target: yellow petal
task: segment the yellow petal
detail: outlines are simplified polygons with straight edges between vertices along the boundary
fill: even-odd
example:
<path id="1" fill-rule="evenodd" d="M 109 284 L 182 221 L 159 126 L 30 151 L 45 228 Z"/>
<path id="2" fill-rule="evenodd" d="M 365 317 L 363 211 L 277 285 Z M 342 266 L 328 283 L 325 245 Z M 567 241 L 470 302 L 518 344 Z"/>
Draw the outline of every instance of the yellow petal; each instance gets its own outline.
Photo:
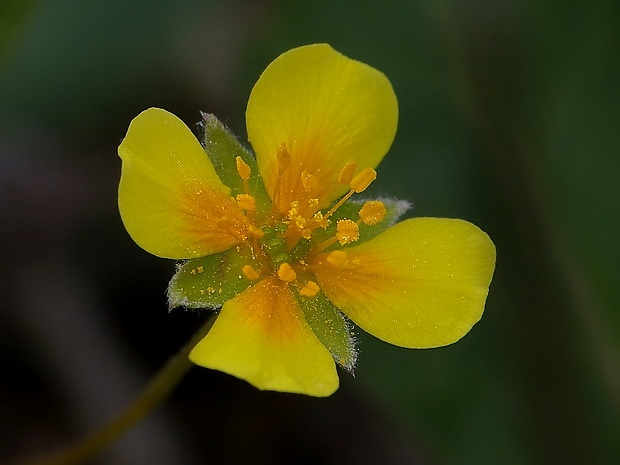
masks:
<path id="1" fill-rule="evenodd" d="M 452 343 L 463 337 L 481 317 L 495 264 L 495 248 L 489 237 L 476 226 L 461 220 L 430 218 L 418 218 L 401 222 L 363 244 L 344 249 L 345 257 L 343 261 L 330 262 L 325 254 L 314 258 L 315 275 L 322 290 L 345 314 L 364 330 L 383 340 L 399 346 L 420 348 L 437 347 Z"/>
<path id="2" fill-rule="evenodd" d="M 356 163 L 359 171 L 368 167 L 374 167 L 380 162 L 392 143 L 396 130 L 398 115 L 397 101 L 392 86 L 384 74 L 365 64 L 346 57 L 325 44 L 314 44 L 290 50 L 280 56 L 267 67 L 252 90 L 247 107 L 246 120 L 248 135 L 257 157 L 260 171 L 271 197 L 275 199 L 281 212 L 288 211 L 291 201 L 301 199 L 305 193 L 301 175 L 304 171 L 318 180 L 318 191 L 311 196 L 319 199 L 323 209 L 347 191 L 348 187 L 338 182 L 340 171 L 350 162 Z M 289 160 L 289 166 L 277 186 L 279 150 L 281 158 Z"/>
<path id="3" fill-rule="evenodd" d="M 138 115 L 131 123 L 126 136 L 117 150 L 123 162 L 119 193 L 119 208 L 125 227 L 136 243 L 149 252 L 162 257 L 178 259 L 199 257 L 226 250 L 238 242 L 247 229 L 247 221 L 236 203 L 230 196 L 228 188 L 222 184 L 202 147 L 186 125 L 174 115 L 161 109 L 151 108 Z"/>
<path id="4" fill-rule="evenodd" d="M 304 318 L 303 313 L 287 284 L 274 277 L 270 277 L 262 280 L 225 304 L 209 333 L 191 352 L 190 358 L 195 364 L 225 372 L 250 382 L 259 389 L 308 394 L 315 396 L 328 396 L 337 389 L 339 381 L 332 356 L 315 335 Z"/>

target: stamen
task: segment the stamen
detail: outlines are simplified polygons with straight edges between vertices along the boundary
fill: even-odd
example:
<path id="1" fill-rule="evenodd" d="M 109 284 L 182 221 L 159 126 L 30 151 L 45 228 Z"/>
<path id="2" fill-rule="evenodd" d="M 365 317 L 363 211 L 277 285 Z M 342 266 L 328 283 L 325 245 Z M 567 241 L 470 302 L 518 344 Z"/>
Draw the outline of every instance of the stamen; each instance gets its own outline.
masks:
<path id="1" fill-rule="evenodd" d="M 350 198 L 353 194 L 362 192 L 376 179 L 377 175 L 375 170 L 371 168 L 364 168 L 358 175 L 354 177 L 350 183 L 351 190 L 335 204 L 324 216 L 325 219 L 329 218 L 332 214 Z M 341 172 L 341 179 L 343 174 L 343 173 L 351 163 L 350 163 L 345 166 Z M 348 173 L 344 174 L 348 176 Z"/>
<path id="2" fill-rule="evenodd" d="M 348 193 L 337 202 L 323 217 L 324 221 L 328 218 L 353 195 L 356 191 L 352 188 Z"/>
<path id="3" fill-rule="evenodd" d="M 318 198 L 312 198 L 308 200 L 308 204 L 309 208 L 313 209 L 317 207 L 318 207 L 320 202 Z"/>
<path id="4" fill-rule="evenodd" d="M 331 246 L 337 242 L 337 237 L 333 237 L 331 238 L 326 240 L 317 245 L 311 249 L 309 253 L 310 255 L 314 255 L 322 251 Z"/>
<path id="5" fill-rule="evenodd" d="M 293 282 L 296 278 L 296 273 L 290 265 L 290 264 L 285 262 L 280 265 L 277 271 L 277 274 L 280 279 L 285 282 Z"/>
<path id="6" fill-rule="evenodd" d="M 257 239 L 261 239 L 265 234 L 265 232 L 261 229 L 251 224 L 249 227 L 249 234 Z"/>
<path id="7" fill-rule="evenodd" d="M 246 182 L 249 180 L 251 173 L 251 169 L 247 163 L 239 156 L 237 156 L 235 160 L 236 162 L 236 168 L 239 175 L 244 182 Z"/>
<path id="8" fill-rule="evenodd" d="M 271 217 L 277 216 L 281 198 L 281 181 L 285 172 L 288 168 L 290 164 L 290 155 L 288 151 L 286 143 L 281 143 L 278 147 L 276 154 L 277 160 L 278 162 L 276 179 L 272 196 L 272 202 Z"/>
<path id="9" fill-rule="evenodd" d="M 306 192 L 311 193 L 309 192 L 315 191 L 319 184 L 319 183 L 315 176 L 308 172 L 304 170 L 303 172 L 302 170 L 301 176 L 302 184 Z"/>
<path id="10" fill-rule="evenodd" d="M 343 184 L 350 184 L 353 178 L 355 170 L 357 169 L 357 164 L 352 162 L 348 162 L 341 170 L 339 176 L 339 182 Z"/>
<path id="11" fill-rule="evenodd" d="M 317 225 L 323 228 L 327 228 L 330 222 L 330 220 L 326 219 L 323 214 L 323 213 L 319 211 L 314 214 L 312 218 L 312 222 Z"/>
<path id="12" fill-rule="evenodd" d="M 249 280 L 252 281 L 257 280 L 260 276 L 258 272 L 251 266 L 250 265 L 247 265 L 243 266 L 242 271 L 243 275 Z"/>
<path id="13" fill-rule="evenodd" d="M 376 179 L 377 175 L 376 171 L 371 168 L 364 168 L 358 175 L 354 177 L 350 184 L 351 189 L 358 193 L 362 192 Z"/>
<path id="14" fill-rule="evenodd" d="M 347 258 L 347 252 L 342 250 L 336 250 L 329 253 L 326 258 L 327 262 L 333 265 L 338 266 L 342 266 L 345 262 Z"/>
<path id="15" fill-rule="evenodd" d="M 238 204 L 242 209 L 251 211 L 255 211 L 256 209 L 256 204 L 255 199 L 252 195 L 246 194 L 239 194 L 236 196 L 236 200 Z"/>
<path id="16" fill-rule="evenodd" d="M 299 213 L 299 202 L 297 201 L 292 201 L 290 205 L 290 208 L 288 214 L 289 219 L 291 219 L 298 215 Z"/>
<path id="17" fill-rule="evenodd" d="M 359 238 L 359 228 L 356 222 L 348 219 L 339 220 L 337 224 L 337 228 L 336 237 L 340 245 L 345 245 L 357 241 Z"/>
<path id="18" fill-rule="evenodd" d="M 299 210 L 299 201 L 292 201 L 290 207 L 290 208 L 287 214 L 289 220 L 289 224 L 293 224 L 297 229 L 302 230 L 306 225 L 307 219 L 300 215 Z"/>
<path id="19" fill-rule="evenodd" d="M 316 282 L 310 280 L 306 282 L 306 283 L 299 291 L 300 295 L 307 297 L 315 297 L 320 291 L 320 289 Z"/>
<path id="20" fill-rule="evenodd" d="M 369 226 L 375 225 L 381 222 L 385 217 L 387 212 L 384 204 L 381 201 L 373 200 L 365 202 L 359 212 L 360 220 L 365 224 Z"/>

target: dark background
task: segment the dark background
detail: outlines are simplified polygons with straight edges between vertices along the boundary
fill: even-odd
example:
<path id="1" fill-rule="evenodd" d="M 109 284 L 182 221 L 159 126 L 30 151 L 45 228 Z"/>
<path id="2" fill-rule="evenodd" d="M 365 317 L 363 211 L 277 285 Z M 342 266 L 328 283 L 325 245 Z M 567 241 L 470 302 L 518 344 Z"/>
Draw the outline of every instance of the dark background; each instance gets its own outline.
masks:
<path id="1" fill-rule="evenodd" d="M 341 372 L 342 388 L 328 400 L 258 391 L 240 380 L 196 367 L 165 405 L 96 463 L 114 464 L 476 464 L 620 464 L 620 377 L 619 208 L 620 2 L 597 0 L 589 2 L 524 0 L 420 1 L 288 1 L 2 0 L 0 10 L 0 461 L 44 453 L 71 442 L 115 416 L 196 328 L 206 315 L 182 310 L 167 311 L 165 289 L 175 265 L 138 249 L 124 230 L 115 205 L 120 163 L 115 151 L 132 118 L 150 105 L 168 109 L 192 126 L 201 110 L 215 113 L 245 140 L 244 109 L 251 87 L 265 66 L 284 50 L 311 42 L 329 42 L 338 50 L 384 71 L 393 83 L 400 105 L 399 131 L 372 192 L 407 199 L 415 205 L 410 215 L 457 217 L 470 220 L 492 235 L 498 250 L 497 268 L 483 319 L 460 343 L 443 349 L 416 351 L 396 348 L 360 333 L 361 356 L 355 380 Z"/>

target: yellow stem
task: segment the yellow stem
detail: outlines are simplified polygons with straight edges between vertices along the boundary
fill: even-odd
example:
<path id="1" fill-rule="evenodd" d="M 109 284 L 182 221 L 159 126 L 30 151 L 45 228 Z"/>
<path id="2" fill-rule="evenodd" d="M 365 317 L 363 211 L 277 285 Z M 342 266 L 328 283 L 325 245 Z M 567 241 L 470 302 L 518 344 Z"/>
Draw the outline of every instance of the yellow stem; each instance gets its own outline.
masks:
<path id="1" fill-rule="evenodd" d="M 328 239 L 317 245 L 310 250 L 308 254 L 309 256 L 313 256 L 321 252 L 332 245 L 337 242 L 337 237 L 335 236 L 329 239 Z"/>
<path id="2" fill-rule="evenodd" d="M 115 419 L 110 423 L 70 448 L 43 458 L 22 462 L 21 465 L 72 465 L 81 463 L 90 458 L 116 440 L 125 432 L 165 400 L 193 365 L 188 358 L 190 352 L 193 348 L 209 331 L 214 321 L 215 314 L 207 320 L 203 325 L 181 349 L 175 356 L 171 357 L 150 382 L 139 396 Z"/>
<path id="3" fill-rule="evenodd" d="M 356 192 L 354 189 L 352 189 L 343 197 L 325 214 L 323 218 L 324 220 L 327 219 L 341 206 Z"/>

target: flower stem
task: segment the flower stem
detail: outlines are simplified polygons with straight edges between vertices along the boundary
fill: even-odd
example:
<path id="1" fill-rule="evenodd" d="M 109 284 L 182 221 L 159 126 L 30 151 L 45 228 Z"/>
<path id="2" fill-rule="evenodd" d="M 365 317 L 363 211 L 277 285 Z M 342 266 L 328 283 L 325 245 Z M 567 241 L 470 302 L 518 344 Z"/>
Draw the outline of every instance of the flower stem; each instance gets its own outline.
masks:
<path id="1" fill-rule="evenodd" d="M 201 327 L 178 353 L 171 357 L 149 383 L 143 391 L 116 419 L 72 447 L 50 456 L 22 463 L 22 465 L 71 465 L 78 464 L 90 458 L 113 442 L 140 420 L 165 400 L 193 365 L 188 357 L 191 350 L 209 331 L 215 319 L 213 314 Z"/>

